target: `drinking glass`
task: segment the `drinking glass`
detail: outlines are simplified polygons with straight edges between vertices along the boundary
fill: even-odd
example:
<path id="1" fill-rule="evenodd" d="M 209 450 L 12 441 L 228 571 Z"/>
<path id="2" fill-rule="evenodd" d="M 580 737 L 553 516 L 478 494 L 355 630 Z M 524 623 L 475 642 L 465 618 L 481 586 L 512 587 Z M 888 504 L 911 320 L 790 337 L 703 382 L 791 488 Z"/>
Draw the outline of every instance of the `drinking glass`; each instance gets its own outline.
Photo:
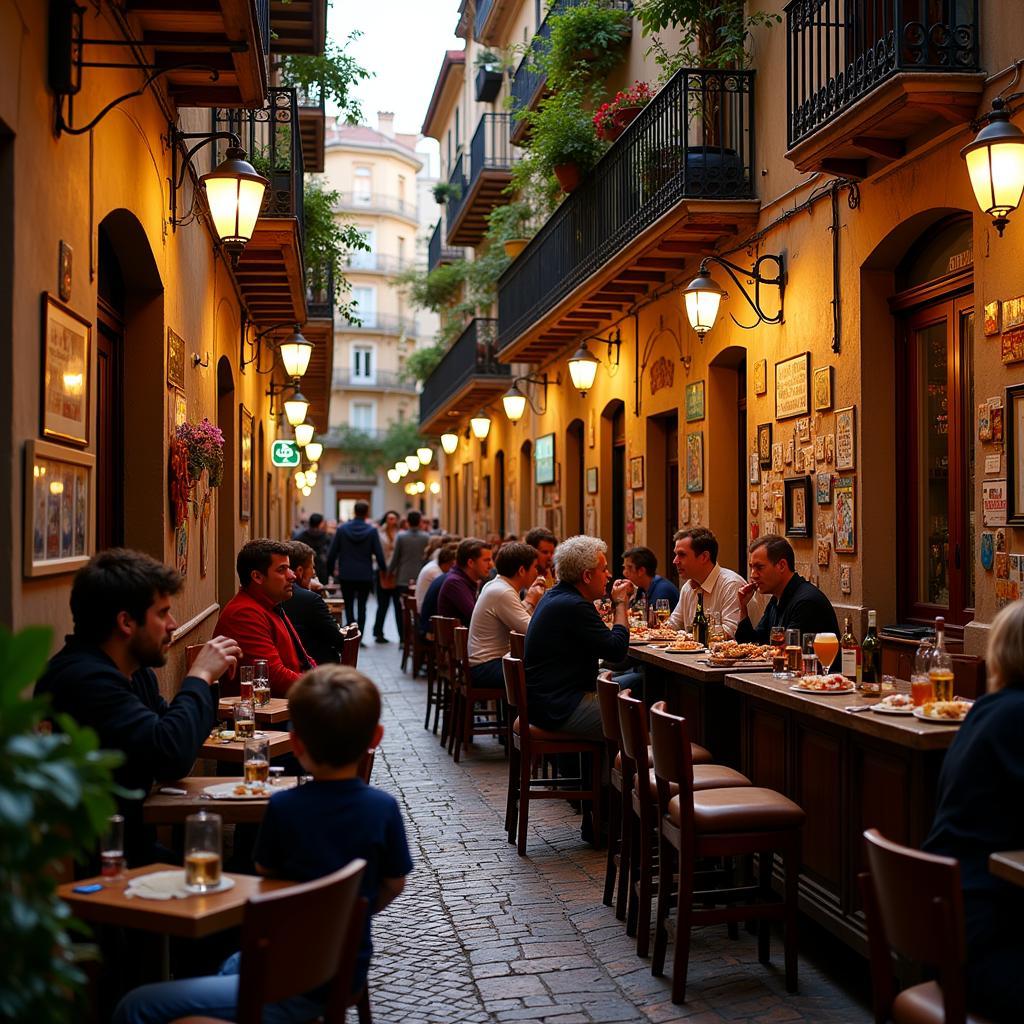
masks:
<path id="1" fill-rule="evenodd" d="M 255 736 L 255 718 L 253 700 L 242 697 L 236 704 L 234 710 L 234 730 L 237 738 L 245 739 Z"/>
<path id="2" fill-rule="evenodd" d="M 727 638 L 721 616 L 717 614 L 712 614 L 709 629 L 709 646 L 727 640 Z"/>
<path id="3" fill-rule="evenodd" d="M 918 673 L 911 674 L 911 694 L 914 707 L 919 707 L 929 702 L 935 700 L 935 687 L 929 675 Z"/>
<path id="4" fill-rule="evenodd" d="M 802 652 L 800 631 L 795 629 L 787 629 L 785 633 L 786 669 L 789 677 L 794 678 L 800 674 L 802 667 Z"/>
<path id="5" fill-rule="evenodd" d="M 266 659 L 256 659 L 253 664 L 254 676 L 254 698 L 257 706 L 264 706 L 270 702 L 269 666 Z"/>
<path id="6" fill-rule="evenodd" d="M 804 675 L 813 675 L 817 674 L 818 666 L 818 660 L 815 651 L 815 638 L 816 634 L 805 633 L 802 639 L 802 669 Z"/>
<path id="7" fill-rule="evenodd" d="M 250 665 L 240 667 L 240 698 L 243 700 L 253 700 L 254 673 L 254 667 Z"/>
<path id="8" fill-rule="evenodd" d="M 664 598 L 655 600 L 655 612 L 659 625 L 664 625 L 671 615 L 670 601 Z"/>
<path id="9" fill-rule="evenodd" d="M 254 736 L 245 740 L 243 763 L 244 779 L 246 783 L 256 782 L 265 784 L 269 776 L 269 744 L 267 738 Z"/>
<path id="10" fill-rule="evenodd" d="M 118 813 L 108 818 L 101 844 L 101 874 L 107 881 L 112 882 L 117 880 L 121 877 L 125 867 L 124 844 L 124 817 Z"/>
<path id="11" fill-rule="evenodd" d="M 774 649 L 772 659 L 773 677 L 777 679 L 789 678 L 786 669 L 786 630 L 781 626 L 774 626 L 770 628 L 769 640 Z"/>
<path id="12" fill-rule="evenodd" d="M 218 887 L 221 880 L 222 853 L 221 838 L 221 819 L 219 815 L 202 811 L 186 817 L 185 850 L 185 885 L 191 892 L 202 893 Z"/>
<path id="13" fill-rule="evenodd" d="M 824 632 L 815 634 L 814 643 L 814 651 L 821 665 L 821 670 L 824 675 L 828 673 L 839 651 L 839 640 L 834 632 Z"/>

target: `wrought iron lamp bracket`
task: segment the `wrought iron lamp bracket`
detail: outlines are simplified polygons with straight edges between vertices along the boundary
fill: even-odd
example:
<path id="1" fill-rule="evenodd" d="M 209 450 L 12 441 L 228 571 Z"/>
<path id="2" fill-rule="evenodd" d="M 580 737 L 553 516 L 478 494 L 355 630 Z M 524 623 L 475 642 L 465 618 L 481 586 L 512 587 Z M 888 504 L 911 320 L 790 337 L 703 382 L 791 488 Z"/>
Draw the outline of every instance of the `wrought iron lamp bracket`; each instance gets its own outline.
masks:
<path id="1" fill-rule="evenodd" d="M 273 418 L 283 412 L 283 407 L 275 409 L 275 398 L 279 395 L 283 397 L 286 392 L 297 393 L 300 389 L 300 382 L 298 378 L 294 378 L 291 380 L 282 384 L 271 380 L 269 387 L 265 393 L 270 399 L 269 415 Z"/>
<path id="2" fill-rule="evenodd" d="M 752 330 L 761 323 L 780 324 L 784 322 L 784 298 L 785 276 L 783 255 L 765 254 L 757 259 L 749 270 L 721 257 L 713 256 L 705 257 L 701 262 L 699 272 L 701 276 L 706 276 L 712 263 L 721 266 L 735 284 L 746 302 L 752 309 L 757 318 L 755 322 L 749 325 L 740 322 L 735 315 L 730 314 L 734 322 L 743 329 Z M 770 315 L 765 312 L 761 304 L 761 286 L 775 287 L 779 288 L 779 308 L 776 314 Z M 754 295 L 752 299 L 746 286 L 741 282 L 739 274 L 752 280 L 754 285 Z M 767 276 L 761 269 L 766 264 L 773 265 L 775 269 L 775 276 Z"/>
<path id="3" fill-rule="evenodd" d="M 205 146 L 219 140 L 227 140 L 232 147 L 240 148 L 241 141 L 237 133 L 225 131 L 212 133 L 196 132 L 182 132 L 174 124 L 170 124 L 168 130 L 168 143 L 172 152 L 172 171 L 170 183 L 170 223 L 173 231 L 185 222 L 177 217 L 177 195 L 184 182 L 185 177 L 192 160 L 196 153 Z M 191 139 L 201 140 L 188 149 L 183 158 L 179 160 L 179 145 Z"/>
<path id="4" fill-rule="evenodd" d="M 528 386 L 521 391 L 532 411 L 537 415 L 543 415 L 547 412 L 548 398 L 548 385 L 560 386 L 562 382 L 559 372 L 552 381 L 546 371 L 538 375 L 531 375 L 515 377 L 512 382 L 512 386 L 518 388 L 520 384 Z M 530 385 L 542 389 L 542 402 L 538 404 L 534 399 L 530 389 Z"/>
<path id="5" fill-rule="evenodd" d="M 260 368 L 262 351 L 262 341 L 265 336 L 285 327 L 294 327 L 297 331 L 299 326 L 291 320 L 274 324 L 257 333 L 250 341 L 248 337 L 248 327 L 255 325 L 247 316 L 243 316 L 241 323 L 239 365 L 240 370 L 244 372 L 245 368 L 253 363 L 258 374 L 264 374 L 272 373 L 275 365 L 273 359 L 271 366 L 265 370 Z M 250 354 L 247 359 L 246 350 L 247 346 Z"/>
<path id="6" fill-rule="evenodd" d="M 588 336 L 583 343 L 605 344 L 606 348 L 606 353 L 605 357 L 609 370 L 618 368 L 620 364 L 621 349 L 622 341 L 620 328 L 616 328 L 607 338 L 596 335 Z"/>

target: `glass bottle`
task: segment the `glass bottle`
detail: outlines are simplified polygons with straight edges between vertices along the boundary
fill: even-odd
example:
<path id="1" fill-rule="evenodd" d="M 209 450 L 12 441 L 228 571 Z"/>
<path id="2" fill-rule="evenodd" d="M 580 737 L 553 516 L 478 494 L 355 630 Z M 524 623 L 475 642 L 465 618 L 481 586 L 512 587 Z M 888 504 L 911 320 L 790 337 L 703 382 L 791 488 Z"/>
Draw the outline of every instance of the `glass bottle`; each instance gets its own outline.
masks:
<path id="1" fill-rule="evenodd" d="M 872 695 L 878 695 L 881 691 L 882 669 L 882 661 L 881 644 L 877 634 L 877 614 L 875 610 L 869 610 L 868 617 L 868 630 L 861 646 L 861 687 L 863 692 Z"/>
<path id="2" fill-rule="evenodd" d="M 843 675 L 859 686 L 862 680 L 862 671 L 861 648 L 851 626 L 851 619 L 848 615 L 844 621 L 844 628 L 841 640 L 841 670 Z"/>
<path id="3" fill-rule="evenodd" d="M 709 621 L 704 610 L 703 595 L 703 591 L 699 591 L 697 597 L 697 606 L 693 626 L 693 635 L 694 639 L 703 646 L 707 648 L 709 637 Z"/>
<path id="4" fill-rule="evenodd" d="M 945 625 L 943 617 L 937 617 L 935 626 L 936 632 L 935 648 L 931 655 L 928 674 L 934 690 L 935 699 L 941 701 L 953 700 L 954 678 L 952 657 L 944 647 L 944 629 Z"/>

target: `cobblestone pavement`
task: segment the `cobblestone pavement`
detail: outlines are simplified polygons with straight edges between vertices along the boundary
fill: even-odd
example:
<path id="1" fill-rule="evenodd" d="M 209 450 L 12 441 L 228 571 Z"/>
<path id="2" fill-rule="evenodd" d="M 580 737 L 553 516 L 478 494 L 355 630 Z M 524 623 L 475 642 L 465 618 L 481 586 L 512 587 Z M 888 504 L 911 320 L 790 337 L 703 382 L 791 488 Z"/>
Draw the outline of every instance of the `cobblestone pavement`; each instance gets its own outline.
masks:
<path id="1" fill-rule="evenodd" d="M 399 672 L 397 644 L 371 644 L 360 653 L 360 667 L 381 687 L 386 733 L 374 767 L 374 784 L 392 793 L 402 805 L 415 866 L 402 897 L 374 921 L 375 952 L 370 980 L 374 1019 L 378 1024 L 466 1022 L 514 1022 L 554 1024 L 685 1021 L 689 1024 L 720 1022 L 860 1022 L 869 1020 L 866 963 L 802 922 L 802 948 L 816 955 L 800 957 L 800 995 L 788 996 L 783 985 L 781 940 L 775 938 L 770 968 L 757 963 L 755 938 L 741 930 L 739 940 L 729 941 L 722 926 L 694 932 L 686 1005 L 671 1004 L 668 979 L 651 977 L 649 960 L 641 960 L 613 911 L 601 904 L 605 854 L 581 843 L 578 816 L 562 801 L 545 801 L 531 807 L 528 856 L 520 859 L 503 832 L 507 769 L 499 745 L 485 736 L 457 766 L 423 726 L 425 684 Z"/>

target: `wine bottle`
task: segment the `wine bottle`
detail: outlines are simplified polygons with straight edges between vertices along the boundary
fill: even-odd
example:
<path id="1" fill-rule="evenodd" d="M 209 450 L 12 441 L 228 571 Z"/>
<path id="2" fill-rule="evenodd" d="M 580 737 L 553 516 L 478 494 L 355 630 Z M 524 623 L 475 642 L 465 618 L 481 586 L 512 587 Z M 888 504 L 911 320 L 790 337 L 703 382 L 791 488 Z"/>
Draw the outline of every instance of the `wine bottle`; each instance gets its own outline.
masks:
<path id="1" fill-rule="evenodd" d="M 866 692 L 869 688 L 872 693 L 880 693 L 882 674 L 882 663 L 881 644 L 877 634 L 877 614 L 875 610 L 869 610 L 868 617 L 868 631 L 861 646 L 862 686 Z"/>
<path id="2" fill-rule="evenodd" d="M 935 626 L 936 632 L 935 648 L 931 656 L 929 664 L 929 677 L 933 687 L 936 700 L 943 701 L 953 700 L 954 678 L 952 657 L 944 647 L 944 617 L 937 617 Z"/>
<path id="3" fill-rule="evenodd" d="M 861 657 L 861 648 L 851 628 L 851 620 L 848 615 L 844 621 L 844 630 L 841 639 L 841 671 L 844 676 L 859 685 L 861 681 L 862 670 Z"/>
<path id="4" fill-rule="evenodd" d="M 703 591 L 699 591 L 697 597 L 697 607 L 693 627 L 694 639 L 703 646 L 707 648 L 709 635 L 709 621 L 704 611 L 703 596 Z"/>

